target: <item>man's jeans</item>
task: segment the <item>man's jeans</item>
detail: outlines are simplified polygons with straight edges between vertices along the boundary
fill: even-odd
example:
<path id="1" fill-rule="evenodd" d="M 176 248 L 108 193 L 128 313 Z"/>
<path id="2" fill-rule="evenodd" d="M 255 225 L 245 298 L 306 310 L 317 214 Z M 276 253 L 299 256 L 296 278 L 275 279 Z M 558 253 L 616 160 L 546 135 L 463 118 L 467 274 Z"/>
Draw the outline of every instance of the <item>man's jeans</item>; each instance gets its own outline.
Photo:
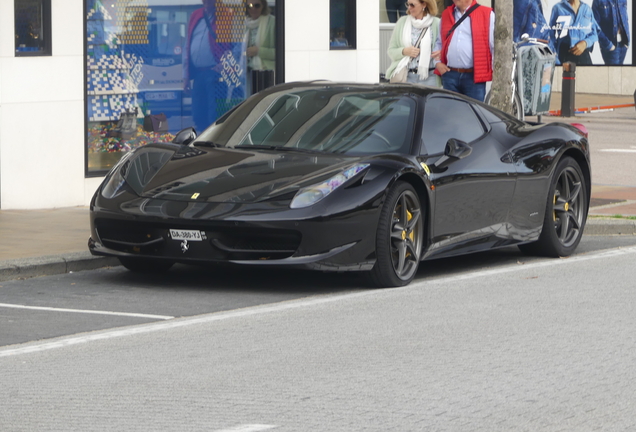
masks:
<path id="1" fill-rule="evenodd" d="M 405 0 L 386 0 L 386 9 L 389 20 L 389 22 L 393 23 L 397 22 L 400 16 L 406 15 L 406 9 Z"/>
<path id="2" fill-rule="evenodd" d="M 450 90 L 473 98 L 479 101 L 483 102 L 485 98 L 486 88 L 486 83 L 474 83 L 474 73 L 461 73 L 454 71 L 449 71 L 442 75 L 442 84 L 444 89 Z"/>
<path id="3" fill-rule="evenodd" d="M 622 65 L 624 62 L 628 48 L 620 43 L 613 51 L 601 50 L 601 52 L 605 65 Z"/>
<path id="4" fill-rule="evenodd" d="M 193 119 L 198 135 L 217 119 L 217 110 L 216 95 L 219 89 L 219 82 L 220 74 L 210 69 L 198 71 L 193 81 L 192 96 L 192 113 Z"/>

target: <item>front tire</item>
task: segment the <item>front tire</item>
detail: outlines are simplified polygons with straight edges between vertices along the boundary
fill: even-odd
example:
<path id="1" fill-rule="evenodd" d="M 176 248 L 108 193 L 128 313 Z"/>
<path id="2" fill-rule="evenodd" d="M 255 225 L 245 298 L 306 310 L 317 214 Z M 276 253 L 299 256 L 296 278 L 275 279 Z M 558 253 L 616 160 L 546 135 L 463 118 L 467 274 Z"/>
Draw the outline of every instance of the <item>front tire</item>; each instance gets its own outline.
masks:
<path id="1" fill-rule="evenodd" d="M 394 287 L 407 285 L 413 280 L 418 268 L 422 250 L 424 218 L 418 195 L 410 184 L 403 182 L 397 182 L 390 190 L 382 208 L 376 234 L 376 262 L 369 275 L 373 285 L 377 287 Z"/>
<path id="2" fill-rule="evenodd" d="M 558 164 L 551 182 L 541 235 L 536 242 L 518 246 L 523 253 L 554 257 L 562 257 L 571 255 L 578 245 L 581 239 L 586 221 L 588 210 L 588 198 L 586 182 L 578 163 L 572 157 L 565 157 Z"/>
<path id="3" fill-rule="evenodd" d="M 175 263 L 171 261 L 157 260 L 144 258 L 124 257 L 118 257 L 120 263 L 127 269 L 134 272 L 143 273 L 159 273 L 168 271 Z"/>

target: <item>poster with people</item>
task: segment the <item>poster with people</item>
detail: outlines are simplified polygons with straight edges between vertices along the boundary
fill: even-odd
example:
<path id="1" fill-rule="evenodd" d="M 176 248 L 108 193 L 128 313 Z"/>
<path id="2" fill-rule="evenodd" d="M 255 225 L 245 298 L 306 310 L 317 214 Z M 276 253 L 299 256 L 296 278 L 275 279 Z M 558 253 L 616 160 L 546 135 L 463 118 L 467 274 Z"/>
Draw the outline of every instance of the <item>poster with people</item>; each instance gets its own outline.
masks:
<path id="1" fill-rule="evenodd" d="M 632 0 L 514 0 L 514 40 L 518 42 L 523 34 L 547 41 L 557 56 L 556 63 L 573 62 L 580 66 L 591 65 L 633 65 L 632 45 L 633 11 Z"/>

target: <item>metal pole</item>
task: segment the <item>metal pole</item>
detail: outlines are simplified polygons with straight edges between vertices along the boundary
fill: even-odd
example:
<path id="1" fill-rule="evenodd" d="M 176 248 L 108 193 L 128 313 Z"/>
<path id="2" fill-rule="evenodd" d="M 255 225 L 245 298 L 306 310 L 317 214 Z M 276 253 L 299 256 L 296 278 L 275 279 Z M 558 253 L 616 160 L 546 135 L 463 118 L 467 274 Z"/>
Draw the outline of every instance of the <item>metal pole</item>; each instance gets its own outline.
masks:
<path id="1" fill-rule="evenodd" d="M 575 78 L 576 64 L 572 62 L 565 62 L 563 65 L 562 90 L 561 113 L 561 117 L 570 117 L 574 115 L 575 107 Z"/>

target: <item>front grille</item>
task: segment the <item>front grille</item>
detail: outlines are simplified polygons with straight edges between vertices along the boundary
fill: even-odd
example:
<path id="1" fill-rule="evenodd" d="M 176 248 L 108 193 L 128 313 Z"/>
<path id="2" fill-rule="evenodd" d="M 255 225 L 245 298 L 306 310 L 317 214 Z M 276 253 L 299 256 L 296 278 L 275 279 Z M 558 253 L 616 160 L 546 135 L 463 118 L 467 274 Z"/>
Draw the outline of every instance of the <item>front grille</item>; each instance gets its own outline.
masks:
<path id="1" fill-rule="evenodd" d="M 187 224 L 169 223 L 153 223 L 99 219 L 95 219 L 95 227 L 102 244 L 107 248 L 126 253 L 167 257 L 178 259 L 226 260 L 257 260 L 280 259 L 292 256 L 299 247 L 301 240 L 301 235 L 298 231 L 255 227 L 238 227 L 233 224 L 225 224 L 216 222 Z M 169 229 L 199 230 L 204 232 L 206 240 L 200 242 L 190 241 L 187 252 L 183 252 L 180 241 L 171 239 Z"/>
<path id="2" fill-rule="evenodd" d="M 212 244 L 219 249 L 228 253 L 233 260 L 281 259 L 291 256 L 297 249 L 300 243 L 301 237 L 298 232 L 280 230 L 263 232 L 259 230 L 229 230 L 221 233 L 212 233 Z"/>

